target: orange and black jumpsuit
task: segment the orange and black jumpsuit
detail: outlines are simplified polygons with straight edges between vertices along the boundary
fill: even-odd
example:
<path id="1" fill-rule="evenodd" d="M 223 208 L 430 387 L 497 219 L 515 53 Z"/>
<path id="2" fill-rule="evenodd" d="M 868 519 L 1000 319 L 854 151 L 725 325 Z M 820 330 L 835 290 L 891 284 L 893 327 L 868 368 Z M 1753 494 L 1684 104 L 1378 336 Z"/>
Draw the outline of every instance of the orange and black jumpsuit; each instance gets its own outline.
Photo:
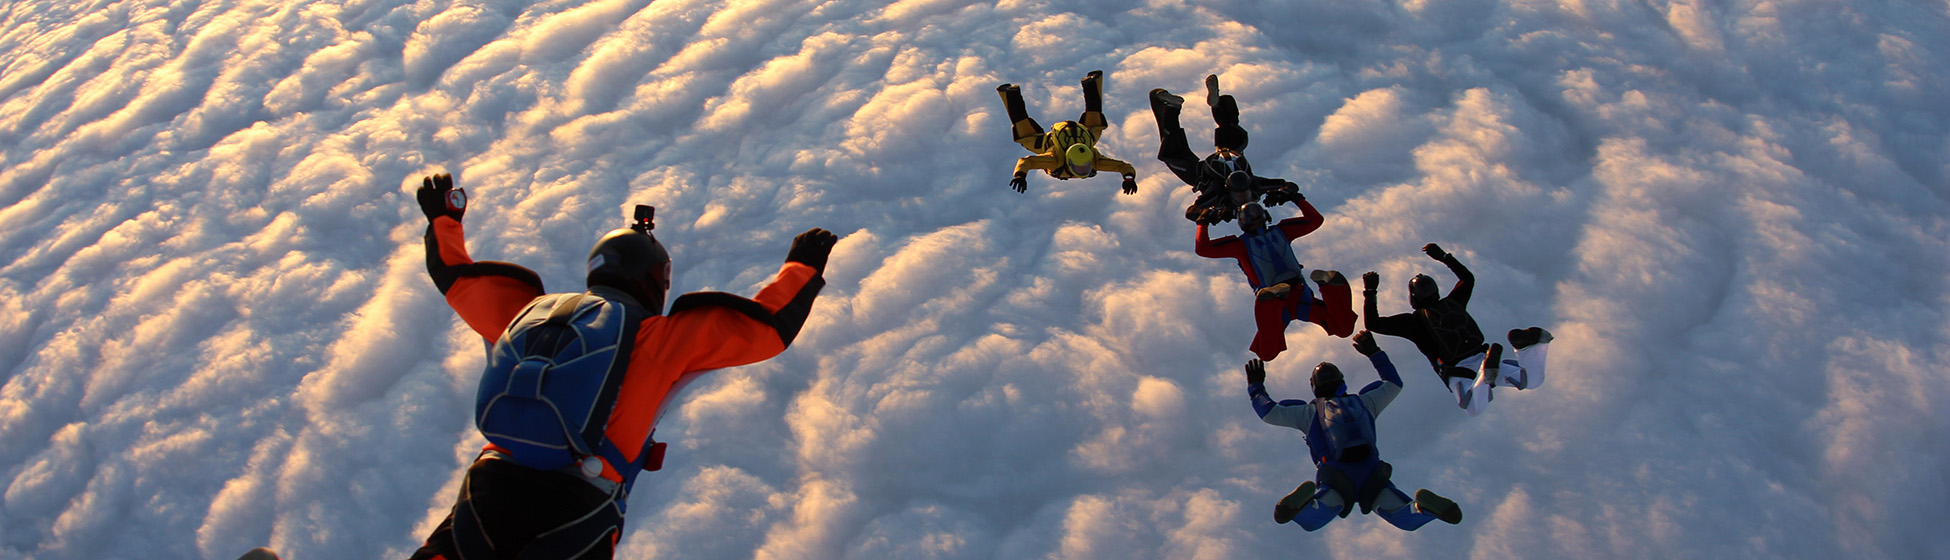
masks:
<path id="1" fill-rule="evenodd" d="M 604 435 L 633 463 L 649 450 L 651 434 L 663 408 L 689 381 L 705 371 L 754 363 L 781 354 L 796 336 L 824 282 L 816 268 L 788 261 L 770 283 L 751 299 L 723 293 L 691 293 L 675 299 L 666 315 L 648 317 L 640 323 L 629 365 Z M 494 556 L 512 558 L 522 550 L 559 537 L 564 524 L 598 513 L 614 518 L 613 527 L 583 527 L 599 537 L 595 546 L 563 557 L 608 558 L 620 533 L 625 498 L 639 471 L 620 472 L 605 460 L 599 480 L 570 473 L 531 470 L 498 457 L 498 448 L 490 443 L 469 469 L 454 511 L 413 557 L 460 559 L 462 550 L 475 550 L 453 541 L 484 538 L 493 544 Z M 472 261 L 465 248 L 462 223 L 446 216 L 433 219 L 425 239 L 429 274 L 457 314 L 491 346 L 530 301 L 545 294 L 538 275 L 510 263 Z M 472 514 L 456 522 L 458 513 Z"/>

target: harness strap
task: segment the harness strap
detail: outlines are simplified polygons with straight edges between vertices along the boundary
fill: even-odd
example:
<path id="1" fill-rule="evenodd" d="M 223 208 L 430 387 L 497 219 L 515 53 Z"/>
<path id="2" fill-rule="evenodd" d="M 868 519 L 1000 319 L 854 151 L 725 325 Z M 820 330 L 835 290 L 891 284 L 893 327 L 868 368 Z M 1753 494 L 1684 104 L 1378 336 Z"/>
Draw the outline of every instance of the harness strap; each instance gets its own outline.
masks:
<path id="1" fill-rule="evenodd" d="M 631 311 L 632 306 L 613 302 L 617 307 L 617 319 L 624 323 L 618 340 L 614 341 L 616 349 L 594 408 L 581 436 L 581 440 L 587 447 L 601 455 L 601 449 L 611 446 L 606 435 L 609 422 L 633 357 L 633 351 L 641 319 Z M 619 464 L 607 457 L 603 457 L 614 466 Z"/>

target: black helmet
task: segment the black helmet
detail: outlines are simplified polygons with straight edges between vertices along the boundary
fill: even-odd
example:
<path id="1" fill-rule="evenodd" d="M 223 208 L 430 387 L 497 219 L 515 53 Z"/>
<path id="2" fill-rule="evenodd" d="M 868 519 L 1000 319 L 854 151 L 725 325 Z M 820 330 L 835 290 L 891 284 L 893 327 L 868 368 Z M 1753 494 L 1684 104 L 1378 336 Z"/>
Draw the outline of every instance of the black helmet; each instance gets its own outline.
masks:
<path id="1" fill-rule="evenodd" d="M 1252 185 L 1252 178 L 1250 174 L 1244 171 L 1233 171 L 1227 175 L 1225 180 L 1228 191 L 1239 192 L 1248 192 Z"/>
<path id="2" fill-rule="evenodd" d="M 1270 214 L 1263 206 L 1256 202 L 1250 202 L 1242 206 L 1238 214 L 1239 223 L 1243 231 L 1249 234 L 1255 234 L 1272 222 Z"/>
<path id="3" fill-rule="evenodd" d="M 668 252 L 650 232 L 653 209 L 639 204 L 635 222 L 631 227 L 612 230 L 596 242 L 589 255 L 586 282 L 591 289 L 600 286 L 620 291 L 654 314 L 661 314 L 670 283 L 671 260 Z"/>
<path id="4" fill-rule="evenodd" d="M 1345 392 L 1345 377 L 1335 364 L 1328 362 L 1321 362 L 1314 370 L 1310 381 L 1313 390 L 1314 396 L 1324 398 L 1337 396 Z"/>
<path id="5" fill-rule="evenodd" d="M 1428 275 L 1418 274 L 1409 282 L 1409 301 L 1413 309 L 1420 309 L 1434 305 L 1440 299 L 1439 290 L 1434 279 Z"/>

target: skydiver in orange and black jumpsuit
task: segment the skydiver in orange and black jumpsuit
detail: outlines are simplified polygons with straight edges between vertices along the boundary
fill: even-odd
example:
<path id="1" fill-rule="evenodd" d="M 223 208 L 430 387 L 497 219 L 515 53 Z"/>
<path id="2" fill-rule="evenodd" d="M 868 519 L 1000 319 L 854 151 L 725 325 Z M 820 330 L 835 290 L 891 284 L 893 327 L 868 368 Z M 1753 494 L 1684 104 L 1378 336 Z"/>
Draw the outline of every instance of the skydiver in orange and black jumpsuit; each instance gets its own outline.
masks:
<path id="1" fill-rule="evenodd" d="M 823 283 L 822 271 L 837 236 L 817 227 L 797 237 L 779 273 L 751 299 L 717 292 L 684 294 L 664 312 L 670 268 L 667 252 L 650 235 L 621 228 L 604 237 L 592 251 L 588 294 L 640 307 L 648 317 L 640 323 L 627 370 L 604 434 L 633 463 L 644 463 L 652 449 L 651 433 L 665 407 L 684 385 L 704 371 L 760 362 L 782 353 L 798 334 Z M 627 493 L 641 470 L 603 463 L 599 476 L 529 469 L 497 456 L 498 447 L 490 443 L 467 471 L 455 508 L 411 558 L 461 560 L 465 551 L 491 546 L 491 554 L 468 553 L 466 560 L 482 556 L 497 558 L 610 558 L 621 534 Z M 537 274 L 511 263 L 474 261 L 466 251 L 461 220 L 466 200 L 447 174 L 424 178 L 417 197 L 430 222 L 425 238 L 428 272 L 450 305 L 465 322 L 492 345 L 529 302 L 546 293 Z"/>

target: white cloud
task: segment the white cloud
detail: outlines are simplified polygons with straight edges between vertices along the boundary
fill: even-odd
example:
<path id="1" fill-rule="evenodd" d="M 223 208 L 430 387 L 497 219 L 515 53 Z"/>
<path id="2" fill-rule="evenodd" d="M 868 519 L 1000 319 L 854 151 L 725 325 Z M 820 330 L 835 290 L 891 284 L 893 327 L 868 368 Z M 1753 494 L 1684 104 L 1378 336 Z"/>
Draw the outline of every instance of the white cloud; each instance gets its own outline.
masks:
<path id="1" fill-rule="evenodd" d="M 295 558 L 405 556 L 445 513 L 480 442 L 467 417 L 483 348 L 423 278 L 420 219 L 409 194 L 419 175 L 453 171 L 474 200 L 466 224 L 474 257 L 530 265 L 554 291 L 580 287 L 582 254 L 636 202 L 658 205 L 658 233 L 677 258 L 676 289 L 749 292 L 776 271 L 793 235 L 815 225 L 843 233 L 812 319 L 790 352 L 763 364 L 706 374 L 659 427 L 671 458 L 636 487 L 622 557 L 1400 557 L 1943 556 L 1950 547 L 1919 513 L 1944 500 L 1944 368 L 1950 365 L 1950 264 L 1946 6 L 1810 3 L 1404 2 L 1047 3 L 710 1 L 432 2 L 384 0 L 364 3 L 24 4 L 0 22 L 0 339 L 0 558 L 228 557 L 267 543 Z M 1294 247 L 1310 266 L 1384 274 L 1380 308 L 1405 311 L 1404 281 L 1419 271 L 1449 277 L 1415 249 L 1433 240 L 1461 256 L 1480 279 L 1471 307 L 1487 333 L 1543 324 L 1557 335 L 1546 389 L 1501 392 L 1489 415 L 1463 419 L 1406 342 L 1383 338 L 1408 387 L 1380 421 L 1383 451 L 1404 490 L 1427 487 L 1462 503 L 1466 522 L 1404 534 L 1374 517 L 1351 517 L 1311 535 L 1266 520 L 1271 504 L 1307 475 L 1301 434 L 1257 421 L 1241 387 L 1252 299 L 1234 264 L 1191 254 L 1190 191 L 1153 160 L 1158 141 L 1143 93 L 1160 86 L 1185 95 L 1194 150 L 1210 141 L 1200 79 L 1211 72 L 1239 99 L 1258 170 L 1297 181 L 1328 221 Z M 1106 152 L 1139 165 L 1140 195 L 1116 195 L 1116 179 L 1032 179 L 1025 195 L 1006 190 L 1015 157 L 994 85 L 1018 82 L 1045 126 L 1082 109 L 1076 80 L 1092 68 L 1108 71 Z M 1299 397 L 1314 362 L 1336 361 L 1359 383 L 1374 375 L 1344 341 L 1297 323 L 1268 375 L 1275 396 Z"/>

